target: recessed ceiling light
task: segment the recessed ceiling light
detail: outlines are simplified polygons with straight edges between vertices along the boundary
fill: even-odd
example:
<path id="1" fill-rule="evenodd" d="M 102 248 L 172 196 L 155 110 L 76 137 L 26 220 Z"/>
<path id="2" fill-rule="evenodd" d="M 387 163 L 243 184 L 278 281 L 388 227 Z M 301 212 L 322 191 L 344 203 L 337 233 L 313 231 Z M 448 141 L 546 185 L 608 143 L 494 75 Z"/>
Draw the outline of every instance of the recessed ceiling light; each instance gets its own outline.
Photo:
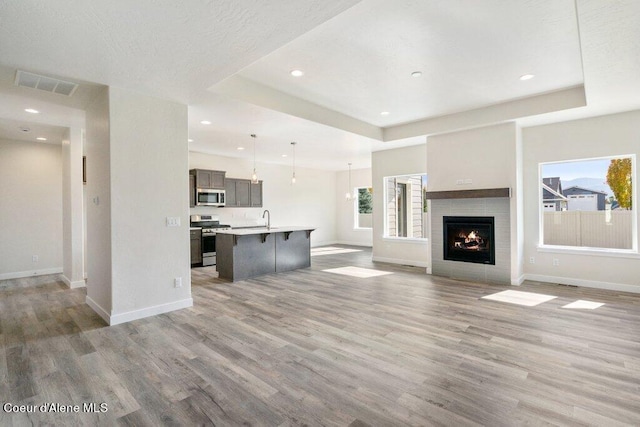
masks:
<path id="1" fill-rule="evenodd" d="M 242 146 L 238 147 L 237 146 L 237 150 L 241 151 L 245 149 L 245 147 L 240 147 Z"/>
<path id="2" fill-rule="evenodd" d="M 414 77 L 419 77 L 423 74 L 422 73 L 421 71 L 415 71 L 411 73 L 411 76 Z"/>
<path id="3" fill-rule="evenodd" d="M 23 111 L 34 114 L 38 114 L 39 112 L 38 110 L 30 108 L 28 108 Z"/>
<path id="4" fill-rule="evenodd" d="M 287 158 L 287 154 L 282 154 L 281 157 L 285 158 L 286 156 Z"/>
<path id="5" fill-rule="evenodd" d="M 188 142 L 193 142 L 193 139 L 188 139 Z"/>
<path id="6" fill-rule="evenodd" d="M 291 75 L 295 77 L 300 77 L 304 75 L 304 72 L 301 70 L 295 69 L 290 72 Z"/>
<path id="7" fill-rule="evenodd" d="M 384 111 L 380 113 L 381 115 L 386 116 L 390 114 L 388 111 Z"/>
<path id="8" fill-rule="evenodd" d="M 211 123 L 210 121 L 206 120 L 202 120 L 200 123 L 204 125 L 210 125 Z"/>
<path id="9" fill-rule="evenodd" d="M 48 139 L 44 137 L 37 137 L 36 139 L 39 141 L 45 141 Z"/>
<path id="10" fill-rule="evenodd" d="M 527 74 L 520 76 L 519 80 L 520 79 L 522 81 L 529 80 L 535 77 L 535 75 L 531 74 Z"/>

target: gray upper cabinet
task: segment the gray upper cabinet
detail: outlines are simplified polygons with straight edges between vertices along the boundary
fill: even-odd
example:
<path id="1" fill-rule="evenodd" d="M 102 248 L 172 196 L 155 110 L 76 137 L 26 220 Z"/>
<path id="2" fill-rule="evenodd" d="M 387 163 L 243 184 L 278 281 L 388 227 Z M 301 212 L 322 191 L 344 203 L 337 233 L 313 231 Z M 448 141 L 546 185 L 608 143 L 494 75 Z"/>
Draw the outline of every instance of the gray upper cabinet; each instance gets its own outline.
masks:
<path id="1" fill-rule="evenodd" d="M 260 181 L 256 184 L 252 184 L 250 180 L 246 179 L 242 179 L 226 178 L 225 182 L 226 198 L 226 207 L 262 207 L 262 181 Z"/>
<path id="2" fill-rule="evenodd" d="M 190 207 L 195 207 L 196 205 L 196 192 L 195 179 L 195 175 L 193 174 L 189 174 L 189 191 Z"/>
<path id="3" fill-rule="evenodd" d="M 193 169 L 189 173 L 195 175 L 196 188 L 211 189 L 225 189 L 225 176 L 226 172 L 222 171 L 209 170 L 197 169 Z"/>
<path id="4" fill-rule="evenodd" d="M 237 179 L 236 182 L 236 193 L 235 191 L 236 199 L 236 206 L 249 207 L 250 205 L 250 187 L 251 181 L 244 179 Z"/>
<path id="5" fill-rule="evenodd" d="M 250 183 L 250 207 L 263 207 L 262 194 L 262 180 L 257 183 Z"/>

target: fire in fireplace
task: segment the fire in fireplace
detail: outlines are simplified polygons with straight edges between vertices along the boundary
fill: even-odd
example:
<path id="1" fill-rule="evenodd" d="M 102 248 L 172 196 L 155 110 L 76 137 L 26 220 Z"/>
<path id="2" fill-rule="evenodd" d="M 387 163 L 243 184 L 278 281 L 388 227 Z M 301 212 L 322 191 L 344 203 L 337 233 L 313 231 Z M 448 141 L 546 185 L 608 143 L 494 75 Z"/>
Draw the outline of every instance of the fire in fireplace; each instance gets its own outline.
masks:
<path id="1" fill-rule="evenodd" d="M 494 222 L 494 217 L 473 217 L 443 216 L 444 250 L 444 260 L 489 264 L 495 265 Z"/>

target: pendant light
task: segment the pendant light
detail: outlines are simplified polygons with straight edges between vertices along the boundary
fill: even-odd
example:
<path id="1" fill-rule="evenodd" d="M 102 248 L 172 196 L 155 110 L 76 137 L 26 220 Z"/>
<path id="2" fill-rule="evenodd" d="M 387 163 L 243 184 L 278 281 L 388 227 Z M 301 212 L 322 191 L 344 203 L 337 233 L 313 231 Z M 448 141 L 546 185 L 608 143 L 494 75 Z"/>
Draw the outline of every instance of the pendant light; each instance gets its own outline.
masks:
<path id="1" fill-rule="evenodd" d="M 291 142 L 293 154 L 292 170 L 292 174 L 291 183 L 292 185 L 296 183 L 295 163 L 295 147 L 297 143 L 295 142 Z"/>
<path id="2" fill-rule="evenodd" d="M 348 163 L 349 169 L 349 190 L 345 195 L 345 197 L 347 201 L 351 201 L 353 198 L 351 187 L 352 182 L 351 181 L 351 167 L 352 163 Z"/>
<path id="3" fill-rule="evenodd" d="M 253 172 L 251 178 L 251 182 L 255 184 L 259 183 L 258 182 L 258 179 L 256 171 L 256 141 L 255 143 L 256 135 L 254 134 L 249 135 L 253 138 Z"/>

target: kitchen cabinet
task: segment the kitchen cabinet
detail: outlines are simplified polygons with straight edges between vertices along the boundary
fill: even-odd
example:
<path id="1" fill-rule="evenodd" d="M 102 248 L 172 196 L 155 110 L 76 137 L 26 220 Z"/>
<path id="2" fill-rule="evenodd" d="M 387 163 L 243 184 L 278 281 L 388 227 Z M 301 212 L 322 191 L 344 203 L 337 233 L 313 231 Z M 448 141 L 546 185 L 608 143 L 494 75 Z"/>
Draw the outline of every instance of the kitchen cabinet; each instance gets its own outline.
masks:
<path id="1" fill-rule="evenodd" d="M 250 179 L 243 179 L 225 178 L 226 207 L 262 207 L 262 181 L 252 184 Z"/>
<path id="2" fill-rule="evenodd" d="M 191 261 L 191 265 L 201 265 L 203 260 L 202 255 L 202 232 L 200 228 L 195 230 L 190 230 L 190 243 Z"/>
<path id="3" fill-rule="evenodd" d="M 262 199 L 262 180 L 257 183 L 250 183 L 250 207 L 262 207 L 263 204 Z"/>
<path id="4" fill-rule="evenodd" d="M 195 175 L 191 174 L 189 174 L 189 193 L 190 207 L 195 207 L 196 205 L 196 192 Z"/>
<path id="5" fill-rule="evenodd" d="M 220 278 L 236 281 L 271 273 L 282 272 L 311 267 L 310 248 L 310 236 L 315 227 L 293 226 L 271 228 L 232 230 L 219 231 L 216 237 L 217 263 L 216 267 Z"/>
<path id="6" fill-rule="evenodd" d="M 222 171 L 210 170 L 198 169 L 194 169 L 190 171 L 190 175 L 195 175 L 195 180 L 196 188 L 211 189 L 225 189 L 225 178 L 226 172 Z"/>

